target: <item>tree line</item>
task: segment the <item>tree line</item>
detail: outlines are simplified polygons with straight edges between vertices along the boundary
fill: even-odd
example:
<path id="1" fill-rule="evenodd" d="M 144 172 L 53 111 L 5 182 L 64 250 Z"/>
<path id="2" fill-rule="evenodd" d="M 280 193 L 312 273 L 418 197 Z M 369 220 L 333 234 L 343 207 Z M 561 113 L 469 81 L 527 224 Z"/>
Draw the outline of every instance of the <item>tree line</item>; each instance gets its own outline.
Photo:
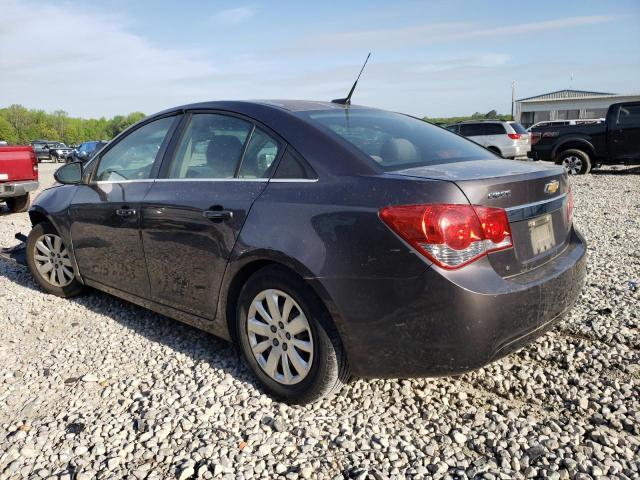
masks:
<path id="1" fill-rule="evenodd" d="M 495 109 L 485 113 L 476 112 L 470 116 L 444 117 L 422 117 L 425 121 L 436 124 L 452 124 L 464 121 L 471 120 L 493 119 L 498 120 L 506 121 L 513 120 L 510 114 L 498 114 Z"/>
<path id="2" fill-rule="evenodd" d="M 0 108 L 0 141 L 5 141 L 10 144 L 25 145 L 34 140 L 40 139 L 54 141 L 61 141 L 68 145 L 76 145 L 84 141 L 95 140 L 109 140 L 131 125 L 145 117 L 142 112 L 134 112 L 127 115 L 117 115 L 111 118 L 88 119 L 71 117 L 63 110 L 57 110 L 51 113 L 36 109 L 28 109 L 21 105 L 15 104 L 5 108 Z"/>

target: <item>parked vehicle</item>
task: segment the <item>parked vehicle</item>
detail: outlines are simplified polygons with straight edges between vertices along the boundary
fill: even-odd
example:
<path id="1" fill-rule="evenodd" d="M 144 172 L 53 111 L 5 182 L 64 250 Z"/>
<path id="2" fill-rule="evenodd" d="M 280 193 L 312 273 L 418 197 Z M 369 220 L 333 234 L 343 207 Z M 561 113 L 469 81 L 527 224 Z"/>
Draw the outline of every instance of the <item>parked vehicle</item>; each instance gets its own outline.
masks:
<path id="1" fill-rule="evenodd" d="M 67 155 L 73 150 L 67 146 L 63 143 L 59 142 L 53 142 L 48 144 L 49 156 L 50 160 L 57 163 L 61 163 L 66 161 Z"/>
<path id="2" fill-rule="evenodd" d="M 560 167 L 504 160 L 466 139 L 412 117 L 373 109 L 319 102 L 281 101 L 273 102 L 211 102 L 179 107 L 151 116 L 120 134 L 87 163 L 71 162 L 55 172 L 58 185 L 41 193 L 30 211 L 33 227 L 27 242 L 28 266 L 44 290 L 63 297 L 78 295 L 86 284 L 239 343 L 242 354 L 264 388 L 278 398 L 302 404 L 331 392 L 351 377 L 398 377 L 448 375 L 480 367 L 528 343 L 555 324 L 572 305 L 581 289 L 585 272 L 585 242 L 572 224 L 573 202 L 566 173 Z"/>
<path id="3" fill-rule="evenodd" d="M 601 123 L 605 121 L 604 117 L 597 119 L 580 119 L 558 120 L 554 120 L 544 121 L 538 122 L 530 126 L 525 130 L 530 133 L 532 129 L 550 126 L 582 125 L 585 124 Z"/>
<path id="4" fill-rule="evenodd" d="M 528 154 L 532 159 L 551 161 L 563 166 L 570 175 L 590 173 L 592 167 L 596 167 L 605 164 L 640 164 L 640 102 L 624 102 L 611 105 L 608 110 L 605 122 L 586 125 L 542 127 L 531 132 L 532 151 Z"/>
<path id="5" fill-rule="evenodd" d="M 84 142 L 74 149 L 69 152 L 66 157 L 67 162 L 77 161 L 84 162 L 88 161 L 92 156 L 95 153 L 108 143 L 107 141 L 87 141 L 89 142 Z"/>
<path id="6" fill-rule="evenodd" d="M 71 150 L 64 143 L 46 140 L 36 140 L 31 142 L 31 146 L 33 149 L 39 162 L 46 160 L 57 162 L 61 162 L 65 160 L 67 153 Z"/>
<path id="7" fill-rule="evenodd" d="M 0 202 L 4 201 L 9 209 L 13 213 L 24 212 L 29 209 L 30 200 L 29 192 L 38 189 L 38 163 L 32 147 L 28 146 L 0 146 Z"/>
<path id="8" fill-rule="evenodd" d="M 483 146 L 497 154 L 505 158 L 512 158 L 526 156 L 530 149 L 529 136 L 527 132 L 519 123 L 511 121 L 487 120 L 472 120 L 450 125 L 445 128 L 451 131 L 457 133 Z"/>

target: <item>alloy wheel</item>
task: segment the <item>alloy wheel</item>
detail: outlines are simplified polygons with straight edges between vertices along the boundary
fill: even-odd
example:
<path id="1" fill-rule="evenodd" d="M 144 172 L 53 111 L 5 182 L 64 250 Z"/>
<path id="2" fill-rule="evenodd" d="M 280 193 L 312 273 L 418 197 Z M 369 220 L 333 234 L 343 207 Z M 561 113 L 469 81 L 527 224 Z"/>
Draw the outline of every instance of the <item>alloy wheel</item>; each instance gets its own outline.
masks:
<path id="1" fill-rule="evenodd" d="M 35 244 L 34 258 L 36 267 L 42 278 L 50 284 L 57 287 L 64 287 L 70 284 L 74 278 L 73 266 L 68 251 L 64 245 L 62 239 L 58 235 L 52 234 L 45 234 L 38 238 Z"/>
<path id="2" fill-rule="evenodd" d="M 571 175 L 577 175 L 581 173 L 583 165 L 583 161 L 579 157 L 571 155 L 564 158 L 562 164 L 566 171 Z"/>
<path id="3" fill-rule="evenodd" d="M 310 371 L 314 357 L 314 348 L 312 332 L 308 319 L 296 301 L 288 294 L 280 290 L 268 289 L 257 294 L 251 303 L 247 317 L 247 331 L 250 347 L 255 358 L 263 371 L 274 380 L 281 384 L 288 385 L 295 385 L 304 379 Z"/>

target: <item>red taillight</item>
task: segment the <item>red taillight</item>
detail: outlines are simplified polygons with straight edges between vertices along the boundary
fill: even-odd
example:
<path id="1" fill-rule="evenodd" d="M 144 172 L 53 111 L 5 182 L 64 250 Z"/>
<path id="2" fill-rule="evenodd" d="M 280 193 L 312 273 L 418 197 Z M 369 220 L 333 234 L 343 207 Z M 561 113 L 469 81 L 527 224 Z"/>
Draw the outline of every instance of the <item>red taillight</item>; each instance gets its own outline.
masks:
<path id="1" fill-rule="evenodd" d="M 517 133 L 509 133 L 508 136 L 511 140 L 512 139 L 516 140 L 521 138 L 521 134 Z"/>
<path id="2" fill-rule="evenodd" d="M 568 225 L 572 225 L 572 219 L 574 207 L 574 200 L 572 191 L 570 186 L 569 186 L 567 194 L 567 217 Z"/>
<path id="3" fill-rule="evenodd" d="M 540 132 L 536 132 L 532 131 L 531 133 L 530 131 L 530 141 L 531 145 L 534 145 L 538 143 L 542 137 Z"/>
<path id="4" fill-rule="evenodd" d="M 441 267 L 448 269 L 455 269 L 474 261 L 490 252 L 512 247 L 510 227 L 506 211 L 502 209 L 479 206 L 452 204 L 437 204 L 433 205 L 409 205 L 385 207 L 379 213 L 381 219 L 395 232 L 421 253 Z"/>
<path id="5" fill-rule="evenodd" d="M 34 151 L 32 150 L 31 149 L 30 155 L 32 166 L 32 170 L 34 174 L 34 178 L 38 179 L 38 164 L 37 157 Z"/>

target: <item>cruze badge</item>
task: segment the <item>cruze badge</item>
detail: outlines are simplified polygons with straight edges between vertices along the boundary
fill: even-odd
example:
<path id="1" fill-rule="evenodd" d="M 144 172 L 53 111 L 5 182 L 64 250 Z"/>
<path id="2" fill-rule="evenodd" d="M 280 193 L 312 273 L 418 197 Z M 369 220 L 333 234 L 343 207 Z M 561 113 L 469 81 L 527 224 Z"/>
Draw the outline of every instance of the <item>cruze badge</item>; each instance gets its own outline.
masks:
<path id="1" fill-rule="evenodd" d="M 546 186 L 544 188 L 545 193 L 549 194 L 553 194 L 554 193 L 558 190 L 559 186 L 559 182 L 556 180 L 554 180 L 544 185 Z"/>
<path id="2" fill-rule="evenodd" d="M 500 198 L 507 197 L 511 196 L 511 190 L 502 190 L 504 191 L 499 191 L 489 192 L 488 194 L 488 198 L 491 199 L 495 199 Z"/>

